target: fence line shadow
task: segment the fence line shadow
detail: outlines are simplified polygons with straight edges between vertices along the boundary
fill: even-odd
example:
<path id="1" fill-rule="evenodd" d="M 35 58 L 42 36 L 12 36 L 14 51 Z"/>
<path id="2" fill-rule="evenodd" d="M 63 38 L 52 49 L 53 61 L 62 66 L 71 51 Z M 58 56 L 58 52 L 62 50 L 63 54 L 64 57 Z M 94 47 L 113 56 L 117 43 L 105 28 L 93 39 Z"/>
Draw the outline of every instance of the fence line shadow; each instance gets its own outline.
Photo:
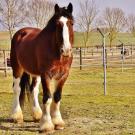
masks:
<path id="1" fill-rule="evenodd" d="M 8 118 L 0 118 L 0 130 L 7 131 L 24 131 L 35 132 L 39 131 L 39 126 L 37 125 L 40 125 L 36 122 L 34 122 L 30 120 L 25 120 L 23 124 L 20 124 L 14 123 L 14 121 Z"/>

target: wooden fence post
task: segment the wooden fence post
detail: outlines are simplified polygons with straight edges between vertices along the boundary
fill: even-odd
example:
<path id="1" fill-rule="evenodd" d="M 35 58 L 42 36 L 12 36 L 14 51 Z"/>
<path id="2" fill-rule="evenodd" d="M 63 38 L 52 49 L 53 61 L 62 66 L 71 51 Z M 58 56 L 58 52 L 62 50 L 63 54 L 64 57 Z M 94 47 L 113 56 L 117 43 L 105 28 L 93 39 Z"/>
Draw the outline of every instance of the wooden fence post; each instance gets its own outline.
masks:
<path id="1" fill-rule="evenodd" d="M 82 70 L 82 48 L 80 46 L 80 70 Z"/>
<path id="2" fill-rule="evenodd" d="M 108 62 L 107 59 L 107 49 L 105 47 L 105 51 L 106 63 L 106 69 L 108 67 L 107 62 Z"/>
<path id="3" fill-rule="evenodd" d="M 6 56 L 6 52 L 7 51 L 3 50 L 4 59 L 4 63 L 5 71 L 4 69 L 5 75 L 6 78 L 7 76 L 7 63 Z"/>
<path id="4" fill-rule="evenodd" d="M 94 55 L 93 48 L 92 50 L 92 57 Z"/>
<path id="5" fill-rule="evenodd" d="M 122 71 L 123 73 L 124 65 L 124 53 L 125 49 L 124 51 L 125 47 L 124 49 L 124 44 L 122 44 L 122 52 L 121 50 L 122 54 L 121 53 L 122 64 L 121 69 L 122 67 Z"/>
<path id="6" fill-rule="evenodd" d="M 133 64 L 133 45 L 131 45 L 131 64 Z"/>
<path id="7" fill-rule="evenodd" d="M 106 46 L 105 42 L 106 36 L 110 33 L 103 34 L 101 30 L 98 28 L 97 29 L 101 35 L 102 36 L 103 48 L 103 65 L 104 79 L 104 94 L 106 97 L 107 91 L 106 89 L 108 88 L 106 88 L 107 84 L 107 78 L 106 73 L 107 75 L 106 66 Z"/>

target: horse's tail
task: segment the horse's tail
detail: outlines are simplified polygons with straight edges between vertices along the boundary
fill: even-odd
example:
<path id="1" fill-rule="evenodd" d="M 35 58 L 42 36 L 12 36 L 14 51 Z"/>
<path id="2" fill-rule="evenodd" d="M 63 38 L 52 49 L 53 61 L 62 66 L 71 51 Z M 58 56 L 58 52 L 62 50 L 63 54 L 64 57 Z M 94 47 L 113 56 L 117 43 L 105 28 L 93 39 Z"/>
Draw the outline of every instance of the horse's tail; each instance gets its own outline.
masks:
<path id="1" fill-rule="evenodd" d="M 23 75 L 22 75 L 20 83 L 21 91 L 19 99 L 21 108 L 23 109 L 24 105 L 25 98 L 25 94 L 26 90 L 29 91 L 30 91 L 30 75 L 26 74 L 28 73 L 23 73 Z"/>

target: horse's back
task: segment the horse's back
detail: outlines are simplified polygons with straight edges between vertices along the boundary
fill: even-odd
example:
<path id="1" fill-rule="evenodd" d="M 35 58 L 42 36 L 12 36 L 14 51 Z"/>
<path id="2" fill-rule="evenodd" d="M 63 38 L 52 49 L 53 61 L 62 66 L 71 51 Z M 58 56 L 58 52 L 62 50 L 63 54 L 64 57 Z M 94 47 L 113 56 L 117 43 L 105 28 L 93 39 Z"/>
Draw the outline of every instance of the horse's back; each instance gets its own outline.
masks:
<path id="1" fill-rule="evenodd" d="M 17 44 L 20 43 L 23 39 L 27 38 L 27 40 L 29 36 L 30 39 L 36 37 L 41 31 L 41 30 L 37 28 L 27 27 L 25 28 L 23 28 L 19 30 L 14 34 L 11 44 L 12 47 L 13 44 Z"/>

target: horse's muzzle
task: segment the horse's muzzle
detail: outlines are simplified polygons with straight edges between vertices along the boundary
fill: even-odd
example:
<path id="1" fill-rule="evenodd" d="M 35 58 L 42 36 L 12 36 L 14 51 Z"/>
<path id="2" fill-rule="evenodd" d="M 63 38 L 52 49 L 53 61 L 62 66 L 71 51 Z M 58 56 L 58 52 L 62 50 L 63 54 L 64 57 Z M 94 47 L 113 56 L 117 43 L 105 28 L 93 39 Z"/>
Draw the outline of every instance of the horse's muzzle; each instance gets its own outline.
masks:
<path id="1" fill-rule="evenodd" d="M 65 57 L 70 57 L 72 54 L 72 49 L 66 49 L 65 51 L 62 47 L 61 52 L 61 54 Z"/>

